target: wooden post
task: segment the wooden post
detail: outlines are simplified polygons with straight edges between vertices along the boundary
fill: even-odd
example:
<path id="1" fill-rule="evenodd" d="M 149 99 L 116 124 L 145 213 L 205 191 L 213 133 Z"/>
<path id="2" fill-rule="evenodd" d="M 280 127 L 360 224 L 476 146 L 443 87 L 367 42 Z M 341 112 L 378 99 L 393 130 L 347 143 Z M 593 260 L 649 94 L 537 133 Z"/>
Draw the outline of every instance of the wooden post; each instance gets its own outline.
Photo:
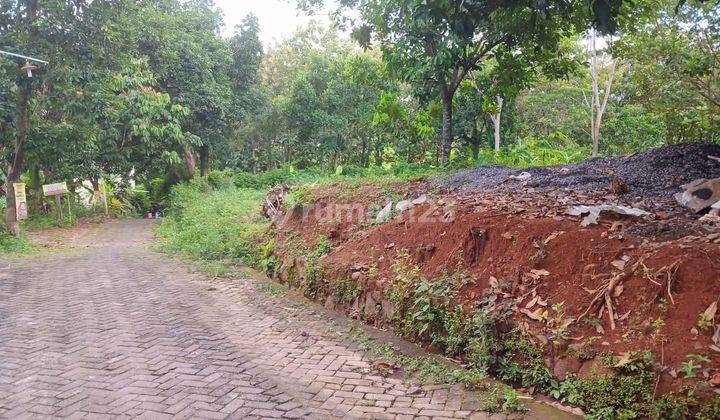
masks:
<path id="1" fill-rule="evenodd" d="M 66 196 L 67 198 L 68 210 L 69 222 L 72 226 L 72 215 L 71 208 L 70 195 L 69 192 Z"/>

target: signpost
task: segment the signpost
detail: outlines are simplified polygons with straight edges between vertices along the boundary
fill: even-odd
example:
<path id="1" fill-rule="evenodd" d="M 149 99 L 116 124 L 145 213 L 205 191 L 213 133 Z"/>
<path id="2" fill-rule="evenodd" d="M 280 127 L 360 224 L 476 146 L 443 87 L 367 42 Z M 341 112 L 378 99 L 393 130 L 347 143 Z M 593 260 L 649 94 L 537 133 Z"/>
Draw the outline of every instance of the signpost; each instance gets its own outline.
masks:
<path id="1" fill-rule="evenodd" d="M 62 211 L 60 205 L 60 200 L 59 196 L 63 195 L 68 193 L 69 191 L 65 182 L 60 183 L 48 184 L 42 186 L 44 196 L 56 196 L 56 204 L 58 207 L 58 222 L 62 222 Z M 68 208 L 68 214 L 71 221 L 72 219 L 70 201 L 69 196 L 67 200 Z"/>
<path id="2" fill-rule="evenodd" d="M 28 219 L 28 211 L 26 195 L 25 187 L 25 183 L 13 183 L 13 187 L 15 195 L 15 200 L 16 212 L 17 220 L 24 220 Z"/>
<path id="3" fill-rule="evenodd" d="M 51 196 L 60 195 L 68 193 L 66 182 L 61 183 L 47 184 L 42 186 L 44 195 L 45 197 Z"/>

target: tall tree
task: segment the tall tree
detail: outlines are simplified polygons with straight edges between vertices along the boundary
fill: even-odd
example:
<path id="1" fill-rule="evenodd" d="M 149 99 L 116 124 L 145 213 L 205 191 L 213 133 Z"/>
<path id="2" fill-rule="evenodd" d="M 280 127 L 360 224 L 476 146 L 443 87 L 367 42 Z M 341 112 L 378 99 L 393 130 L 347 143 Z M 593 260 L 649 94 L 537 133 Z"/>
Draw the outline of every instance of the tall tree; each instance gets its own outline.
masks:
<path id="1" fill-rule="evenodd" d="M 581 1 L 548 1 L 539 3 L 531 0 L 512 2 L 479 1 L 475 2 L 460 0 L 433 2 L 422 0 L 357 0 L 350 2 L 360 13 L 361 25 L 354 30 L 354 36 L 366 47 L 378 40 L 390 65 L 404 80 L 414 84 L 435 87 L 443 106 L 442 162 L 448 163 L 453 142 L 453 98 L 460 85 L 469 73 L 483 67 L 490 58 L 499 59 L 503 54 L 521 55 L 539 63 L 553 59 L 561 54 L 561 40 L 587 25 L 586 3 Z"/>
<path id="2" fill-rule="evenodd" d="M 617 62 L 618 60 L 605 52 L 598 58 L 597 44 L 595 30 L 591 30 L 589 39 L 587 52 L 590 61 L 589 66 L 589 72 L 591 80 L 591 95 L 588 101 L 588 105 L 590 109 L 592 152 L 593 157 L 599 156 L 601 127 L 611 92 L 618 70 Z"/>
<path id="3" fill-rule="evenodd" d="M 5 216 L 5 225 L 8 232 L 13 235 L 18 236 L 20 232 L 18 218 L 16 211 L 15 191 L 14 184 L 19 181 L 25 163 L 30 101 L 34 80 L 18 70 L 16 78 L 17 98 L 14 120 L 14 138 L 10 147 L 0 147 L 0 150 L 8 149 L 5 190 L 7 198 L 7 208 Z M 44 40 L 40 39 L 39 29 L 46 27 L 47 21 L 38 21 L 39 12 L 44 4 L 40 3 L 36 0 L 31 0 L 23 2 L 15 2 L 13 7 L 2 17 L 13 23 L 9 25 L 1 25 L 4 30 L 1 34 L 4 41 L 11 41 L 11 44 L 21 48 L 24 53 L 29 55 L 38 51 L 37 44 L 42 44 Z"/>
<path id="4" fill-rule="evenodd" d="M 209 168 L 210 149 L 214 146 L 221 147 L 231 140 L 229 125 L 232 100 L 232 85 L 229 75 L 229 70 L 233 63 L 231 54 L 226 42 L 217 35 L 221 25 L 221 15 L 211 3 L 203 1 L 166 2 L 159 6 L 145 5 L 139 15 L 141 24 L 137 28 L 139 35 L 137 48 L 148 58 L 149 66 L 157 81 L 157 88 L 160 92 L 169 94 L 174 102 L 189 109 L 190 113 L 183 123 L 183 140 L 180 147 L 187 169 L 187 176 L 192 177 L 195 172 L 196 153 L 200 154 L 201 174 L 205 175 Z"/>
<path id="5" fill-rule="evenodd" d="M 612 53 L 626 63 L 628 68 L 626 76 L 628 83 L 626 96 L 646 110 L 662 117 L 666 128 L 667 142 L 706 140 L 711 141 L 720 141 L 720 9 L 712 1 L 699 5 L 691 3 L 678 7 L 674 1 L 666 0 L 662 8 L 647 14 L 647 18 L 635 27 L 625 31 L 612 46 Z"/>

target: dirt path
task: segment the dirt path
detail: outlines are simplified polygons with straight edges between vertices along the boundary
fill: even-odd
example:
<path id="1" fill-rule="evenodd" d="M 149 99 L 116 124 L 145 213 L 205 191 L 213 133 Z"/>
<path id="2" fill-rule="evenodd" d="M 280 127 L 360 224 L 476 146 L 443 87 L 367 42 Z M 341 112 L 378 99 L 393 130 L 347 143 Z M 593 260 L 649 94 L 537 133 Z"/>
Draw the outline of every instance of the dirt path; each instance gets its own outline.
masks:
<path id="1" fill-rule="evenodd" d="M 346 322 L 332 320 L 326 311 L 286 297 L 272 297 L 254 287 L 250 280 L 211 280 L 189 272 L 186 266 L 147 249 L 152 239 L 151 221 L 125 221 L 109 223 L 86 237 L 89 245 L 79 252 L 66 252 L 35 259 L 0 261 L 0 418 L 68 417 L 77 418 L 133 417 L 158 418 L 414 418 L 491 418 L 486 414 L 475 411 L 481 406 L 477 395 L 455 387 L 426 386 L 409 393 L 412 384 L 401 378 L 371 377 L 368 356 L 341 333 L 349 328 Z M 562 418 L 568 416 L 541 405 L 532 404 L 528 418 Z"/>

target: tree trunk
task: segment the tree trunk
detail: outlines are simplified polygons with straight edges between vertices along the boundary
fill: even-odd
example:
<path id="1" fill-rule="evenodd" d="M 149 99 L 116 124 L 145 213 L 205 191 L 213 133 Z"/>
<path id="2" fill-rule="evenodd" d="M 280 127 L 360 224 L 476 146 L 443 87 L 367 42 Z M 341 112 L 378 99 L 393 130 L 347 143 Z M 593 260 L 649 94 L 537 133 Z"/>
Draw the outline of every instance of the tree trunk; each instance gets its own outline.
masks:
<path id="1" fill-rule="evenodd" d="M 453 93 L 448 90 L 447 86 L 443 83 L 441 83 L 441 93 L 443 104 L 443 116 L 442 133 L 441 164 L 445 165 L 449 164 L 453 140 L 453 126 L 452 128 L 453 120 L 452 107 Z"/>
<path id="2" fill-rule="evenodd" d="M 591 57 L 590 64 L 590 68 L 592 95 L 590 106 L 591 112 L 591 126 L 592 156 L 595 157 L 599 156 L 600 138 L 600 129 L 613 84 L 617 71 L 617 59 L 612 57 L 609 66 L 608 73 L 603 92 L 600 92 L 600 78 L 603 69 L 607 64 L 605 64 L 606 60 L 601 60 L 603 68 L 599 65 L 597 54 L 595 30 L 591 30 L 591 35 L 589 48 Z"/>
<path id="3" fill-rule="evenodd" d="M 199 148 L 200 164 L 200 171 L 202 177 L 207 177 L 209 170 L 209 146 L 204 145 Z"/>
<path id="4" fill-rule="evenodd" d="M 38 165 L 34 165 L 32 169 L 32 181 L 34 185 L 35 190 L 34 203 L 35 210 L 39 215 L 42 211 L 42 200 L 43 196 L 42 187 L 40 176 L 40 168 Z"/>
<path id="5" fill-rule="evenodd" d="M 16 119 L 15 124 L 16 128 L 14 149 L 14 153 L 8 165 L 6 182 L 7 206 L 5 221 L 7 232 L 15 236 L 19 236 L 19 221 L 17 220 L 15 194 L 13 183 L 19 182 L 25 157 L 24 144 L 27 138 L 28 118 L 28 106 L 31 94 L 32 84 L 32 80 L 23 75 L 18 81 L 19 88 Z"/>
<path id="6" fill-rule="evenodd" d="M 368 160 L 367 157 L 367 140 L 366 136 L 362 135 L 361 136 L 361 148 L 360 165 L 363 167 L 367 167 Z"/>
<path id="7" fill-rule="evenodd" d="M 480 118 L 478 118 L 472 126 L 470 136 L 470 144 L 472 152 L 472 156 L 475 161 L 479 158 L 479 153 L 481 144 L 480 135 L 480 131 L 478 126 L 480 123 Z"/>
<path id="8" fill-rule="evenodd" d="M 266 151 L 267 155 L 267 170 L 271 170 L 274 169 L 274 165 L 275 165 L 274 161 L 273 152 L 273 143 L 275 143 L 271 140 L 266 142 L 267 146 L 268 146 Z"/>
<path id="9" fill-rule="evenodd" d="M 96 177 L 90 177 L 90 182 L 92 186 L 92 194 L 91 204 L 97 204 L 99 203 L 101 198 L 100 194 L 100 190 L 98 178 Z"/>
<path id="10" fill-rule="evenodd" d="M 290 145 L 287 140 L 285 140 L 284 145 L 284 162 L 285 164 L 289 164 L 291 162 L 292 156 Z"/>
<path id="11" fill-rule="evenodd" d="M 195 157 L 189 145 L 183 143 L 182 147 L 182 151 L 187 173 L 189 179 L 195 178 L 195 169 L 196 171 Z"/>
<path id="12" fill-rule="evenodd" d="M 501 136 L 500 134 L 502 109 L 504 101 L 503 97 L 499 95 L 497 97 L 498 113 L 491 115 L 491 119 L 493 123 L 494 129 L 494 151 L 496 156 L 500 154 Z"/>
<path id="13" fill-rule="evenodd" d="M 257 156 L 258 149 L 255 147 L 253 147 L 252 152 L 252 161 L 253 159 L 252 172 L 253 174 L 257 174 L 259 171 L 259 163 L 258 154 Z"/>
<path id="14" fill-rule="evenodd" d="M 59 225 L 62 221 L 63 217 L 63 213 L 61 197 L 60 195 L 53 196 L 55 205 L 56 215 L 56 220 Z M 45 167 L 43 170 L 46 182 L 52 182 L 52 173 L 49 168 Z"/>

